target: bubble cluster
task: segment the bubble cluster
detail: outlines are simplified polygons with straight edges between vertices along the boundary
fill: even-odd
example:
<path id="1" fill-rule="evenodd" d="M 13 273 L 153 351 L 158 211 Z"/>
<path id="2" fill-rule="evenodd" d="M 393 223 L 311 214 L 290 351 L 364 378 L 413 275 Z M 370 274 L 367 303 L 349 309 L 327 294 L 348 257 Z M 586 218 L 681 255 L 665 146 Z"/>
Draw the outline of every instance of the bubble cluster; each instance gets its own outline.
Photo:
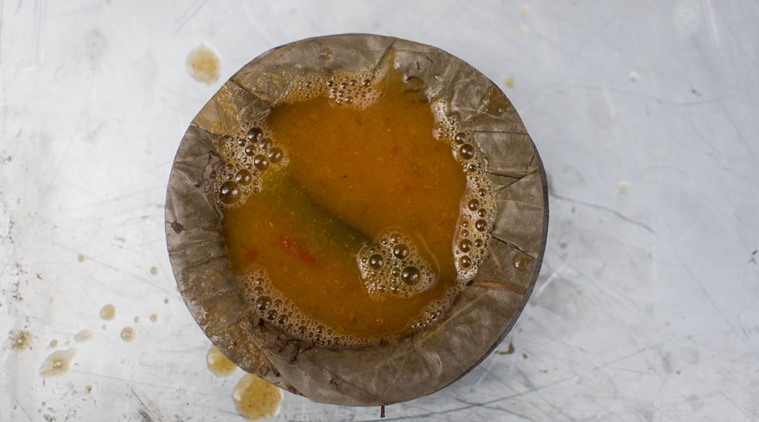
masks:
<path id="1" fill-rule="evenodd" d="M 495 201 L 490 190 L 481 186 L 489 185 L 484 177 L 468 177 L 468 184 L 479 189 L 467 189 L 461 201 L 460 211 L 456 233 L 454 237 L 454 255 L 456 259 L 456 267 L 461 278 L 467 281 L 474 277 L 480 264 L 487 253 L 487 242 L 490 236 L 490 231 L 494 224 L 496 205 Z"/>
<path id="2" fill-rule="evenodd" d="M 382 301 L 391 296 L 398 296 L 407 298 L 429 289 L 438 279 L 437 269 L 431 260 L 424 257 L 425 253 L 411 237 L 398 230 L 387 230 L 380 234 L 375 242 L 361 248 L 357 256 L 357 261 L 361 278 L 365 288 L 372 299 Z"/>
<path id="3" fill-rule="evenodd" d="M 357 337 L 340 333 L 328 327 L 303 312 L 289 299 L 275 288 L 265 270 L 259 268 L 238 277 L 238 281 L 245 299 L 252 306 L 252 310 L 260 320 L 277 327 L 281 330 L 304 341 L 328 347 L 356 347 L 378 342 L 380 339 Z"/>
<path id="4" fill-rule="evenodd" d="M 409 325 L 412 330 L 420 330 L 430 326 L 441 320 L 443 315 L 450 307 L 463 288 L 463 285 L 458 284 L 446 292 L 442 298 L 432 302 L 423 308 L 418 317 L 411 321 Z"/>
<path id="5" fill-rule="evenodd" d="M 487 242 L 495 221 L 496 203 L 493 190 L 485 172 L 486 162 L 484 155 L 479 149 L 470 130 L 463 128 L 454 114 L 448 112 L 449 105 L 443 98 L 432 104 L 433 115 L 436 117 L 432 135 L 437 139 L 450 144 L 454 158 L 459 162 L 466 176 L 466 188 L 460 203 L 460 211 L 453 243 L 454 256 L 459 282 L 464 284 L 473 278 L 487 253 Z"/>
<path id="6" fill-rule="evenodd" d="M 360 109 L 367 108 L 378 100 L 381 94 L 375 83 L 373 75 L 360 75 L 338 74 L 327 80 L 328 92 L 328 98 L 339 105 L 353 106 Z"/>
<path id="7" fill-rule="evenodd" d="M 262 123 L 256 123 L 246 130 L 242 130 L 234 136 L 230 135 L 222 137 L 219 141 L 218 151 L 224 164 L 212 176 L 214 180 L 214 190 L 217 196 L 217 203 L 223 207 L 229 208 L 242 205 L 251 194 L 260 192 L 263 188 L 262 178 L 265 172 L 274 170 L 286 166 L 288 161 L 285 151 L 268 136 L 265 127 Z"/>
<path id="8" fill-rule="evenodd" d="M 376 102 L 382 96 L 382 90 L 378 83 L 384 79 L 389 69 L 388 64 L 383 64 L 370 71 L 353 73 L 341 71 L 337 71 L 328 75 L 312 75 L 305 78 L 298 78 L 292 82 L 285 97 L 280 102 L 285 103 L 303 102 L 318 97 L 327 97 L 334 105 L 351 107 L 357 109 L 366 109 Z"/>

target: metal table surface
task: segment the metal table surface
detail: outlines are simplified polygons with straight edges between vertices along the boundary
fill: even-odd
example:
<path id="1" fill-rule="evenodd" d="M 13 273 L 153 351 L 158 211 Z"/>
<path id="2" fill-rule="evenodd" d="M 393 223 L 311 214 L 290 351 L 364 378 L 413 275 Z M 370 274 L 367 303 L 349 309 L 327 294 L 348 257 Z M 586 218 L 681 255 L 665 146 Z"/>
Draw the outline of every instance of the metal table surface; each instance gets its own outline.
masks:
<path id="1" fill-rule="evenodd" d="M 240 420 L 230 394 L 242 371 L 222 379 L 205 368 L 210 343 L 192 319 L 175 286 L 165 247 L 163 208 L 166 183 L 175 150 L 191 118 L 227 78 L 249 60 L 272 47 L 315 35 L 352 32 L 380 33 L 434 45 L 466 60 L 500 85 L 516 106 L 540 151 L 549 176 L 551 218 L 547 252 L 538 285 L 515 329 L 493 355 L 456 383 L 433 395 L 387 408 L 387 420 L 537 420 L 621 420 L 625 421 L 758 420 L 759 412 L 759 172 L 757 164 L 759 121 L 759 3 L 752 0 L 607 1 L 343 2 L 70 1 L 66 2 L 0 0 L 0 332 L 1 336 L 0 420 Z M 277 420 L 374 420 L 380 409 L 330 406 L 285 393 Z M 221 57 L 220 78 L 210 84 L 190 76 L 186 62 L 189 52 L 205 43 Z M 60 376 L 41 377 L 43 363 L 53 352 L 71 350 L 71 366 Z M 99 315 L 104 304 L 114 304 L 116 316 L 108 321 Z M 134 328 L 132 342 L 120 338 L 124 327 Z M 14 343 L 20 333 L 29 333 L 29 343 Z"/>

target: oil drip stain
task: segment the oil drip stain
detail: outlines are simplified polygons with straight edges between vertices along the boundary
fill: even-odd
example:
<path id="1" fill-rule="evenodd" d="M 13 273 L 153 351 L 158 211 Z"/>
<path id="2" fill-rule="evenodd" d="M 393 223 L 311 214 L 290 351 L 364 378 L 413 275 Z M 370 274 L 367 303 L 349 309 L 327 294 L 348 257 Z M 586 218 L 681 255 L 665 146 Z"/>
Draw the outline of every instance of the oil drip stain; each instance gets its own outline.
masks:
<path id="1" fill-rule="evenodd" d="M 76 349 L 66 349 L 68 350 L 57 351 L 53 352 L 43 363 L 39 372 L 42 377 L 51 377 L 63 375 L 68 371 L 72 360 L 76 352 Z"/>
<path id="2" fill-rule="evenodd" d="M 627 181 L 620 181 L 618 185 L 618 189 L 620 193 L 627 193 L 631 187 L 631 183 Z"/>
<path id="3" fill-rule="evenodd" d="M 128 342 L 130 342 L 134 339 L 135 335 L 134 329 L 131 327 L 124 327 L 121 331 L 120 335 L 123 341 Z"/>
<path id="4" fill-rule="evenodd" d="M 30 349 L 31 345 L 32 336 L 30 331 L 24 330 L 14 330 L 9 333 L 10 344 L 12 349 L 20 351 Z"/>
<path id="5" fill-rule="evenodd" d="M 282 393 L 280 389 L 255 375 L 249 374 L 242 378 L 233 391 L 233 399 L 238 412 L 250 420 L 260 420 L 267 417 L 273 417 L 278 413 L 282 397 Z"/>
<path id="6" fill-rule="evenodd" d="M 509 76 L 504 81 L 505 86 L 508 88 L 513 88 L 515 84 L 515 81 L 513 77 Z"/>
<path id="7" fill-rule="evenodd" d="M 156 323 L 158 319 L 158 315 L 156 314 L 151 314 L 150 317 L 150 321 Z"/>
<path id="8" fill-rule="evenodd" d="M 104 320 L 112 320 L 115 316 L 116 310 L 113 304 L 106 304 L 101 308 L 100 313 L 100 317 Z"/>
<path id="9" fill-rule="evenodd" d="M 77 257 L 77 261 L 79 262 L 83 262 L 85 260 L 85 256 L 81 254 L 80 253 Z"/>
<path id="10" fill-rule="evenodd" d="M 51 348 L 57 348 L 58 344 L 58 340 L 56 339 L 54 339 L 50 341 L 49 346 Z"/>
<path id="11" fill-rule="evenodd" d="M 209 370 L 216 375 L 220 377 L 225 377 L 234 373 L 237 368 L 237 366 L 230 360 L 216 347 L 212 345 L 207 355 L 207 365 Z"/>
<path id="12" fill-rule="evenodd" d="M 522 5 L 520 9 L 520 15 L 524 17 L 528 16 L 530 12 L 530 10 L 529 6 L 525 4 L 526 5 Z"/>
<path id="13" fill-rule="evenodd" d="M 187 57 L 187 63 L 189 74 L 198 81 L 210 84 L 218 79 L 220 71 L 220 60 L 218 54 L 206 44 L 196 48 L 189 53 Z"/>
<path id="14" fill-rule="evenodd" d="M 85 329 L 76 334 L 74 338 L 74 340 L 78 343 L 80 343 L 88 340 L 92 338 L 92 331 L 88 330 L 89 329 Z"/>

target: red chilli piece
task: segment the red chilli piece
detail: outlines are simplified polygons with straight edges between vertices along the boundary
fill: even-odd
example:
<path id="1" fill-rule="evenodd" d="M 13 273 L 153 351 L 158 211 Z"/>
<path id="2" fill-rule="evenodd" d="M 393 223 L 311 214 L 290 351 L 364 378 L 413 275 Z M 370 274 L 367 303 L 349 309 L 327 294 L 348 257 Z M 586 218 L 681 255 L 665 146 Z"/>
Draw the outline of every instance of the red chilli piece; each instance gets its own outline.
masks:
<path id="1" fill-rule="evenodd" d="M 283 235 L 279 235 L 279 239 L 284 248 L 290 253 L 308 265 L 312 267 L 317 267 L 317 260 L 310 254 L 305 250 L 299 246 L 293 241 L 289 239 Z"/>

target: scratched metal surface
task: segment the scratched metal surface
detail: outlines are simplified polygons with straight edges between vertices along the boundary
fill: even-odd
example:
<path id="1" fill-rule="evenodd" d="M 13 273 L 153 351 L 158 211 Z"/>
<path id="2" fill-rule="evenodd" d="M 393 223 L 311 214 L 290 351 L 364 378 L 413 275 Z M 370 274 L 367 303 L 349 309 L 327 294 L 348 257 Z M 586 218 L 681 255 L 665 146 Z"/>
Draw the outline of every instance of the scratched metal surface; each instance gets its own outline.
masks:
<path id="1" fill-rule="evenodd" d="M 503 88 L 519 111 L 542 155 L 551 183 L 551 223 L 544 267 L 533 297 L 513 332 L 495 353 L 457 383 L 431 396 L 387 408 L 388 420 L 621 420 L 626 421 L 759 420 L 759 171 L 757 167 L 759 111 L 759 2 L 735 0 L 516 2 L 435 2 L 436 6 L 404 2 L 282 1 L 242 3 L 0 0 L 0 335 L 26 329 L 32 334 L 31 349 L 17 350 L 1 339 L 0 420 L 239 420 L 230 393 L 242 373 L 219 379 L 206 369 L 205 356 L 210 344 L 193 321 L 174 287 L 164 242 L 163 202 L 172 156 L 191 117 L 233 72 L 266 49 L 305 37 L 342 32 L 376 32 L 435 45 L 471 63 Z M 379 409 L 318 405 L 286 393 L 277 420 L 373 420 Z M 187 74 L 186 54 L 205 42 L 221 54 L 221 78 L 213 84 L 200 83 Z M 69 371 L 57 377 L 41 378 L 40 366 L 54 350 L 76 349 Z M 109 302 L 117 307 L 115 320 L 101 320 L 98 310 Z M 124 343 L 118 334 L 126 325 L 135 328 L 135 340 Z M 81 330 L 91 330 L 91 340 L 75 341 Z"/>

